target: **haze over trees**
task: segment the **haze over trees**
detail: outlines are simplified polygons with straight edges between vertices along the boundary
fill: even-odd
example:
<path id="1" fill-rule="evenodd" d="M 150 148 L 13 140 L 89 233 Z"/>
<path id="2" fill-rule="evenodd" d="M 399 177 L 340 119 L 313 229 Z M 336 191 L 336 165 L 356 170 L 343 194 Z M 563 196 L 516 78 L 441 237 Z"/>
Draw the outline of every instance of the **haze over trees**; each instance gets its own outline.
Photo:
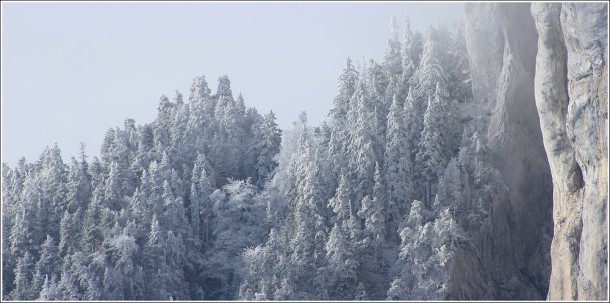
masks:
<path id="1" fill-rule="evenodd" d="M 220 75 L 214 92 L 204 75 L 194 78 L 187 99 L 180 93 L 159 99 L 157 120 L 140 125 L 128 118 L 121 127 L 109 128 L 101 145 L 100 156 L 90 159 L 85 153 L 65 161 L 56 145 L 45 149 L 37 162 L 20 161 L 15 167 L 2 166 L 3 216 L 2 262 L 3 300 L 192 300 L 235 299 L 248 300 L 392 300 L 445 299 L 451 286 L 450 276 L 458 251 L 475 249 L 471 234 L 488 224 L 488 205 L 508 191 L 497 171 L 485 164 L 485 140 L 475 132 L 463 132 L 466 106 L 472 99 L 463 25 L 430 27 L 423 33 L 411 30 L 408 19 L 404 20 L 405 36 L 400 38 L 398 22 L 392 21 L 383 62 L 347 60 L 338 80 L 337 94 L 327 120 L 320 125 L 309 125 L 304 112 L 290 129 L 280 130 L 273 112 L 261 114 L 254 108 L 247 108 L 242 94 L 234 94 L 229 77 Z"/>

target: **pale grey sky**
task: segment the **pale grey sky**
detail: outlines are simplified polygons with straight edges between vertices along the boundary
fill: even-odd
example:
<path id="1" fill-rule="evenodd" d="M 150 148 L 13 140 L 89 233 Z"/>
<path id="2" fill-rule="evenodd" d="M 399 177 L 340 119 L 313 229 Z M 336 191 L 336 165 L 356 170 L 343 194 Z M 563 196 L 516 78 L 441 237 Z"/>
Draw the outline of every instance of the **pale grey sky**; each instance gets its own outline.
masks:
<path id="1" fill-rule="evenodd" d="M 288 128 L 302 110 L 307 111 L 310 123 L 318 125 L 325 117 L 337 92 L 337 78 L 345 64 L 346 57 L 382 60 L 391 17 L 395 16 L 403 31 L 405 15 L 410 14 L 412 27 L 424 33 L 429 24 L 438 24 L 439 20 L 451 25 L 462 15 L 462 5 L 458 3 L 370 2 L 288 2 L 278 3 L 266 2 L 170 3 L 160 2 L 138 3 L 104 3 L 100 2 L 62 3 L 32 3 L 2 2 L 2 161 L 12 166 L 24 155 L 29 162 L 36 161 L 44 148 L 57 142 L 65 161 L 77 154 L 79 142 L 85 142 L 89 156 L 98 155 L 103 136 L 109 127 L 121 126 L 126 118 L 134 118 L 139 125 L 155 120 L 160 95 L 164 94 L 171 98 L 176 88 L 187 98 L 192 79 L 199 74 L 205 75 L 213 92 L 216 88 L 218 75 L 228 74 L 234 95 L 241 91 L 248 107 L 256 107 L 261 114 L 274 110 L 281 128 Z"/>

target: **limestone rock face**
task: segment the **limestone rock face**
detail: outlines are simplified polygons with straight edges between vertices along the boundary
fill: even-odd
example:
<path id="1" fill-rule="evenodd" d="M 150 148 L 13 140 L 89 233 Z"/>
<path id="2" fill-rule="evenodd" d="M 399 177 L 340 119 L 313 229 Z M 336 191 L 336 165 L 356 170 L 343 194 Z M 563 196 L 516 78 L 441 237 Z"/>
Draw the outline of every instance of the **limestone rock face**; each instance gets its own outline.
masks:
<path id="1" fill-rule="evenodd" d="M 464 257 L 460 262 L 471 263 L 460 267 L 475 269 L 456 271 L 449 298 L 504 299 L 607 300 L 608 270 L 607 250 L 608 228 L 608 152 L 607 3 L 470 3 L 465 5 L 465 27 L 472 79 L 473 96 L 477 112 L 470 128 L 483 134 L 490 152 L 488 163 L 499 171 L 509 190 L 509 196 L 491 206 L 491 228 L 480 232 L 474 258 Z M 486 286 L 483 282 L 486 278 L 491 280 Z"/>
<path id="2" fill-rule="evenodd" d="M 539 35 L 535 85 L 537 106 L 540 117 L 544 140 L 553 178 L 553 207 L 554 235 L 551 249 L 552 269 L 548 298 L 552 300 L 607 300 L 608 267 L 607 260 L 607 208 L 608 190 L 607 127 L 607 3 L 534 3 L 531 8 Z"/>

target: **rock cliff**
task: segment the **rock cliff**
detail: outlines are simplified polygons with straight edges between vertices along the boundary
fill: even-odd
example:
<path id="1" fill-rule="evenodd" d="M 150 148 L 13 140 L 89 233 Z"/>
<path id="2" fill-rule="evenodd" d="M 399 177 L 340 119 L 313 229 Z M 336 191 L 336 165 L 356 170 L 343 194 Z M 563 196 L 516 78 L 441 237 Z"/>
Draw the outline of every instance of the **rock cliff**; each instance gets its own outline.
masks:
<path id="1" fill-rule="evenodd" d="M 466 21 L 465 27 L 472 77 L 473 95 L 477 110 L 474 128 L 481 133 L 489 149 L 487 163 L 498 170 L 508 189 L 508 195 L 503 199 L 492 202 L 490 214 L 490 228 L 480 232 L 479 258 L 483 264 L 485 275 L 491 279 L 486 292 L 495 299 L 544 299 L 548 288 L 548 277 L 550 273 L 550 245 L 552 234 L 552 188 L 551 173 L 543 144 L 538 114 L 536 110 L 534 91 L 534 79 L 538 37 L 529 4 L 514 4 L 481 3 L 465 5 Z M 476 296 L 466 295 L 462 297 L 476 299 Z"/>
<path id="2" fill-rule="evenodd" d="M 607 218 L 608 181 L 607 100 L 608 89 L 607 68 L 607 3 L 533 3 L 531 9 L 539 35 L 535 83 L 536 103 L 540 117 L 545 147 L 553 177 L 553 207 L 554 235 L 551 248 L 552 268 L 548 298 L 552 300 L 607 300 L 608 267 L 607 256 L 608 223 Z"/>
<path id="3" fill-rule="evenodd" d="M 607 298 L 607 185 L 607 57 L 607 3 L 546 3 L 532 4 L 470 3 L 465 5 L 465 31 L 471 68 L 473 95 L 478 114 L 471 127 L 482 133 L 490 152 L 488 163 L 499 171 L 509 190 L 509 196 L 491 205 L 491 228 L 480 232 L 473 267 L 482 269 L 477 271 L 462 271 L 456 279 L 449 298 L 464 299 L 603 299 Z M 467 285 L 476 280 L 481 285 L 484 279 L 489 279 L 484 291 Z"/>

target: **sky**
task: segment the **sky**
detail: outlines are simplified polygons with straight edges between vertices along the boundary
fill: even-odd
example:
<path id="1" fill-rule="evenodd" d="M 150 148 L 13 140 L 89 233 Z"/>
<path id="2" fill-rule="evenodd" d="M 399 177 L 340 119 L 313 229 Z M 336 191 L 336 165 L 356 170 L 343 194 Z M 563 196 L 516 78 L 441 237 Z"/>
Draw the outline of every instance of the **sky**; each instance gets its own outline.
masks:
<path id="1" fill-rule="evenodd" d="M 192 80 L 196 75 L 205 75 L 213 94 L 220 75 L 229 75 L 234 96 L 241 92 L 248 107 L 255 107 L 262 115 L 273 110 L 282 129 L 289 129 L 301 111 L 307 111 L 309 125 L 317 125 L 324 120 L 338 91 L 337 79 L 349 55 L 353 60 L 382 60 L 392 16 L 397 19 L 402 34 L 405 16 L 410 15 L 412 29 L 424 32 L 430 24 L 436 25 L 441 21 L 451 25 L 461 17 L 463 9 L 460 3 L 370 2 L 172 2 L 105 2 L 1 2 L 2 37 L 2 162 L 13 167 L 22 156 L 29 162 L 36 162 L 45 147 L 58 143 L 65 161 L 78 154 L 79 142 L 85 142 L 88 156 L 97 156 L 105 133 L 111 127 L 122 126 L 125 118 L 133 118 L 137 125 L 152 122 L 156 117 L 159 99 L 163 95 L 172 97 L 176 89 L 182 93 L 187 101 Z"/>

